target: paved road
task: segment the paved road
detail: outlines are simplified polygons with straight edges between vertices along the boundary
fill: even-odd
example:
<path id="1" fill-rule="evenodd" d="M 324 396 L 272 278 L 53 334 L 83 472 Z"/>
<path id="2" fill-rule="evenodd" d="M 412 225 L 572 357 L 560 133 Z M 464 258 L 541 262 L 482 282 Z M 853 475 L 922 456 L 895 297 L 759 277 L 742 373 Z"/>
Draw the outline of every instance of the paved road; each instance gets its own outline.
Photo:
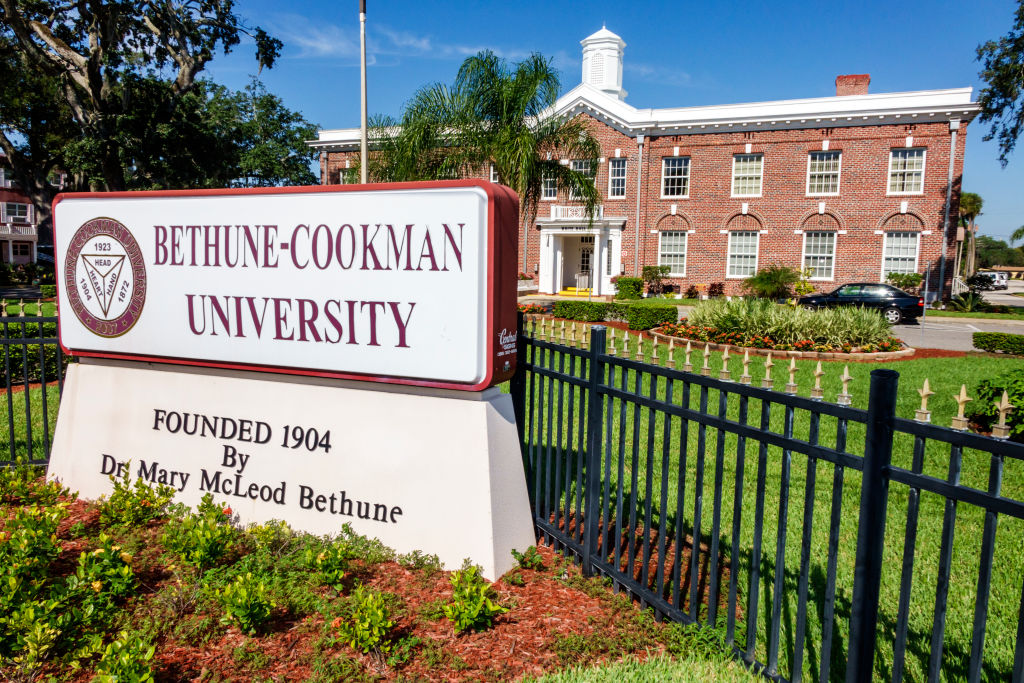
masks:
<path id="1" fill-rule="evenodd" d="M 973 333 L 979 331 L 1024 334 L 1024 321 L 1006 321 L 974 319 L 967 321 L 955 318 L 927 317 L 923 323 L 897 325 L 893 329 L 894 334 L 909 346 L 917 348 L 931 348 L 968 351 L 974 349 L 972 339 Z"/>
<path id="2" fill-rule="evenodd" d="M 1024 293 L 1024 280 L 1009 280 L 1007 290 L 990 291 L 984 293 L 984 298 L 992 304 L 997 304 L 1013 306 L 1024 306 L 1024 297 L 1018 296 L 1014 296 L 1015 293 Z"/>

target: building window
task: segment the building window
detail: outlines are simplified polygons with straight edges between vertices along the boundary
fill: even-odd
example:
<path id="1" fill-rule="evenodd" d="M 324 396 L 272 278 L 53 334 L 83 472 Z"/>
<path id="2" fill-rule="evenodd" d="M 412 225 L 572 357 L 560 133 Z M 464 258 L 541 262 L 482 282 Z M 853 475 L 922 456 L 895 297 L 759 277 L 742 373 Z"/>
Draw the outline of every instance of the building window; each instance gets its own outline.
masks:
<path id="1" fill-rule="evenodd" d="M 611 277 L 612 273 L 612 240 L 608 239 L 606 242 L 606 275 Z"/>
<path id="2" fill-rule="evenodd" d="M 553 175 L 547 174 L 542 175 L 542 200 L 553 200 L 557 198 L 557 180 Z"/>
<path id="3" fill-rule="evenodd" d="M 12 252 L 13 256 L 30 256 L 30 243 L 22 242 L 16 242 L 12 244 Z"/>
<path id="4" fill-rule="evenodd" d="M 658 265 L 663 266 L 669 266 L 671 276 L 684 277 L 685 273 L 687 242 L 687 231 L 662 231 L 659 235 L 659 258 Z"/>
<path id="5" fill-rule="evenodd" d="M 6 203 L 4 211 L 5 217 L 7 222 L 24 223 L 30 223 L 30 207 L 28 204 L 14 203 Z"/>
<path id="6" fill-rule="evenodd" d="M 759 238 L 759 231 L 736 231 L 729 233 L 728 252 L 727 277 L 732 278 L 749 277 L 756 274 Z"/>
<path id="7" fill-rule="evenodd" d="M 570 166 L 572 170 L 582 173 L 593 180 L 595 179 L 592 173 L 591 162 L 588 160 L 572 160 Z M 573 201 L 583 201 L 584 198 L 574 191 L 570 190 L 569 199 Z"/>
<path id="8" fill-rule="evenodd" d="M 621 198 L 625 197 L 626 191 L 626 159 L 622 158 L 616 158 L 609 161 L 609 185 L 608 194 L 609 198 Z"/>
<path id="9" fill-rule="evenodd" d="M 495 166 L 492 162 L 490 165 L 490 183 L 500 184 L 501 181 Z"/>
<path id="10" fill-rule="evenodd" d="M 732 190 L 732 196 L 761 196 L 762 186 L 763 154 L 738 154 L 734 156 Z"/>
<path id="11" fill-rule="evenodd" d="M 917 265 L 919 238 L 919 232 L 890 232 L 885 235 L 883 265 L 882 273 L 883 279 L 890 273 L 917 273 Z"/>
<path id="12" fill-rule="evenodd" d="M 832 280 L 834 276 L 834 265 L 836 233 L 832 231 L 824 231 L 820 232 L 808 232 L 804 233 L 803 267 L 808 273 L 811 280 Z"/>
<path id="13" fill-rule="evenodd" d="M 822 151 L 820 152 L 810 152 L 808 161 L 807 195 L 835 195 L 839 194 L 841 156 L 841 151 Z"/>
<path id="14" fill-rule="evenodd" d="M 671 157 L 663 159 L 662 184 L 662 197 L 688 197 L 689 168 L 690 162 L 689 157 Z"/>
<path id="15" fill-rule="evenodd" d="M 893 149 L 890 154 L 888 194 L 923 194 L 923 182 L 925 162 L 925 149 Z"/>

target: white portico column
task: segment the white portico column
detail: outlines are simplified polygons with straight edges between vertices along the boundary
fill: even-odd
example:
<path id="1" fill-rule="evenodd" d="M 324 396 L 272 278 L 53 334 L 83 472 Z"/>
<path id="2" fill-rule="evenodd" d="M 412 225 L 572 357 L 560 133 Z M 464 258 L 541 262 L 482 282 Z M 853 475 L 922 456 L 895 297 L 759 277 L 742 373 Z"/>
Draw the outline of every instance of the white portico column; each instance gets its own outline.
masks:
<path id="1" fill-rule="evenodd" d="M 605 260 L 608 256 L 607 252 L 601 232 L 599 232 L 593 236 L 595 241 L 594 258 L 594 262 L 592 265 L 592 292 L 594 296 L 602 296 L 603 275 L 605 268 Z"/>
<path id="2" fill-rule="evenodd" d="M 13 264 L 13 240 L 6 240 L 7 263 Z"/>
<path id="3" fill-rule="evenodd" d="M 32 240 L 31 245 L 31 255 L 32 263 L 37 263 L 37 242 Z"/>

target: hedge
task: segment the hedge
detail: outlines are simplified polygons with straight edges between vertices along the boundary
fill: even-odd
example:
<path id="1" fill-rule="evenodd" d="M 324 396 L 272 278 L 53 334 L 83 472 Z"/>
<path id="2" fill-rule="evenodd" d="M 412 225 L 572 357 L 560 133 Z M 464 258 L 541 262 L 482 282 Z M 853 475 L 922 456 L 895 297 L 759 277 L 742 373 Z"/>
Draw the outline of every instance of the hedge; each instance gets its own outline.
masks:
<path id="1" fill-rule="evenodd" d="M 988 332 L 975 332 L 973 335 L 973 344 L 976 348 L 987 351 L 996 352 L 1003 352 L 1018 355 L 1024 355 L 1024 335 L 1019 334 Z"/>
<path id="2" fill-rule="evenodd" d="M 45 299 L 48 298 L 52 298 L 56 297 L 56 285 L 40 285 L 41 297 Z"/>
<path id="3" fill-rule="evenodd" d="M 4 347 L 8 355 L 4 359 L 4 353 L 0 351 L 0 386 L 14 385 L 26 381 L 33 382 L 41 380 L 40 343 L 25 345 L 15 344 Z M 17 322 L 13 319 L 6 319 L 0 327 L 0 338 L 5 337 L 9 339 L 32 338 L 40 338 L 39 323 Z M 42 344 L 42 362 L 45 366 L 46 381 L 58 380 L 58 346 L 54 343 Z M 57 323 L 44 323 L 42 337 L 54 338 L 57 336 Z M 65 366 L 68 359 L 64 358 Z"/>
<path id="4" fill-rule="evenodd" d="M 642 298 L 643 286 L 643 279 L 638 277 L 631 277 L 619 276 L 615 283 L 618 298 L 627 299 L 638 299 Z"/>
<path id="5" fill-rule="evenodd" d="M 678 311 L 675 305 L 656 306 L 616 303 L 612 304 L 597 302 L 558 301 L 554 304 L 552 312 L 555 317 L 590 322 L 598 322 L 607 320 L 626 321 L 630 330 L 646 330 L 656 327 L 665 322 L 675 322 L 678 318 Z"/>

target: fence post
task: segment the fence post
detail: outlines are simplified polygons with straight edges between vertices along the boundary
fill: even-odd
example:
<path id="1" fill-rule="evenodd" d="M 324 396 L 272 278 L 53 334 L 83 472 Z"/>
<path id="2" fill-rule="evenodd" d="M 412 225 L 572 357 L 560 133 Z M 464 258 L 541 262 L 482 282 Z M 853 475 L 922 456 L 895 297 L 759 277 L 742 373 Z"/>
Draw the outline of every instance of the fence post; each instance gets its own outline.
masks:
<path id="1" fill-rule="evenodd" d="M 872 678 L 879 604 L 879 591 L 881 576 L 890 466 L 892 453 L 896 401 L 899 374 L 893 370 L 879 369 L 871 372 L 859 517 L 846 678 L 848 683 L 870 682 Z"/>
<path id="2" fill-rule="evenodd" d="M 599 507 L 600 483 L 603 423 L 603 400 L 599 388 L 604 376 L 604 363 L 601 359 L 606 350 L 606 328 L 602 324 L 591 327 L 591 342 L 588 355 L 589 365 L 587 392 L 588 407 L 587 420 L 587 462 L 585 475 L 584 526 L 582 569 L 584 575 L 589 576 L 593 574 L 592 561 L 598 535 L 597 523 Z"/>
<path id="3" fill-rule="evenodd" d="M 526 342 L 524 324 L 524 315 L 520 310 L 517 314 L 516 341 L 516 364 L 515 371 L 510 384 L 510 391 L 519 439 L 522 447 L 524 434 L 525 406 L 525 388 Z"/>

